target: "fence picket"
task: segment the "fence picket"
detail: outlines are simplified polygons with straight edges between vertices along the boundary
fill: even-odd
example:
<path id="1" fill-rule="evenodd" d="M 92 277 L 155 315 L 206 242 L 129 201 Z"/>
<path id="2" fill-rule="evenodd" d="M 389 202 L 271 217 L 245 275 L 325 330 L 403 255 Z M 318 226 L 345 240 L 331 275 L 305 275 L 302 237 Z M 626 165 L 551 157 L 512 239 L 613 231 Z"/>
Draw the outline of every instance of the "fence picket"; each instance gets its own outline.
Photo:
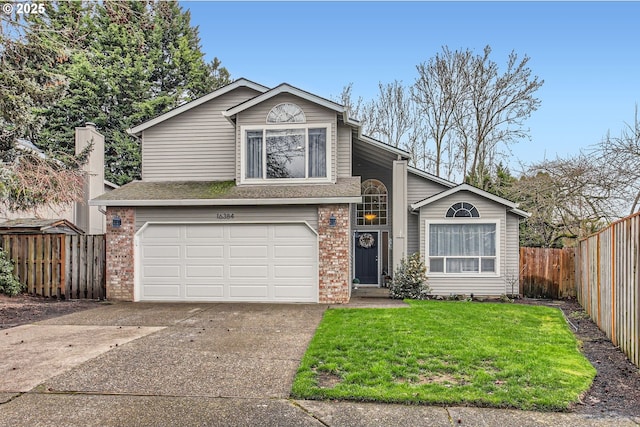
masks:
<path id="1" fill-rule="evenodd" d="M 578 278 L 576 282 L 578 299 L 590 316 L 611 340 L 613 344 L 618 346 L 636 366 L 640 365 L 640 212 L 612 224 L 601 231 L 580 241 L 578 245 L 576 268 Z"/>
<path id="2" fill-rule="evenodd" d="M 575 297 L 575 248 L 556 249 L 552 248 L 535 248 L 521 247 L 520 252 L 520 293 L 525 296 L 532 297 L 564 298 L 569 297 Z"/>
<path id="3" fill-rule="evenodd" d="M 67 299 L 81 298 L 96 299 L 103 299 L 105 294 L 105 252 L 104 235 L 90 235 L 70 236 L 59 234 L 29 235 L 17 235 L 3 235 L 0 241 L 2 247 L 14 264 L 14 274 L 20 282 L 26 284 L 28 293 L 48 297 L 63 297 Z"/>

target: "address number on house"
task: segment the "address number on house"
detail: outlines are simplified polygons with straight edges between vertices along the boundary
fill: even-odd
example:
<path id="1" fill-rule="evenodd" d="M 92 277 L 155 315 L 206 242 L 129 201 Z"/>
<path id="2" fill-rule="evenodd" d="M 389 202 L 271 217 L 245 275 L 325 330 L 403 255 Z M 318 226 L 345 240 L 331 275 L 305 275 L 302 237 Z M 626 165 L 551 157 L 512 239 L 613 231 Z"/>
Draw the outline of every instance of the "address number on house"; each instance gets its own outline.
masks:
<path id="1" fill-rule="evenodd" d="M 222 212 L 223 213 L 218 213 L 216 214 L 216 218 L 220 220 L 226 220 L 233 219 L 234 217 L 234 213 L 230 213 Z"/>

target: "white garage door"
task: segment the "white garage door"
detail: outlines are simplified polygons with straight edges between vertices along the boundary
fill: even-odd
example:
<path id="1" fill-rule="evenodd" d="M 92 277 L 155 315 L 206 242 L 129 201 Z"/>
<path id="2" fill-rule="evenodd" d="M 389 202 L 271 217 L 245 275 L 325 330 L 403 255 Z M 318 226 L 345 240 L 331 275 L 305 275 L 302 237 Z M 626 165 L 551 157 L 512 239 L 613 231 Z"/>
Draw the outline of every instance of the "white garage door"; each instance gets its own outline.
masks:
<path id="1" fill-rule="evenodd" d="M 140 232 L 138 246 L 137 280 L 136 299 L 144 301 L 253 301 L 316 302 L 318 298 L 317 236 L 306 224 L 289 224 L 147 224 Z"/>

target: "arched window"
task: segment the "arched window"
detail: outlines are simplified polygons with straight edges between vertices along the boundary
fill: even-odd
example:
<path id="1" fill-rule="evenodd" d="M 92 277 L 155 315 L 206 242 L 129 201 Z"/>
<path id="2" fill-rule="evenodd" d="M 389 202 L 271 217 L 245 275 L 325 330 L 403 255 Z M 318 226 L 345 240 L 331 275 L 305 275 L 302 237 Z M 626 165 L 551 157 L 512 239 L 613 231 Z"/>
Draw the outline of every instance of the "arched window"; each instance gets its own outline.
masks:
<path id="1" fill-rule="evenodd" d="M 469 218 L 471 217 L 476 218 L 480 217 L 479 213 L 475 206 L 469 203 L 463 202 L 459 202 L 452 205 L 448 210 L 445 217 L 451 218 L 456 217 L 460 217 Z"/>
<path id="2" fill-rule="evenodd" d="M 361 186 L 361 193 L 364 201 L 356 206 L 357 225 L 387 225 L 387 213 L 388 195 L 386 186 L 381 181 L 374 179 L 370 179 L 363 182 Z"/>
<path id="3" fill-rule="evenodd" d="M 306 123 L 306 118 L 304 112 L 299 106 L 293 103 L 280 103 L 271 109 L 267 116 L 267 123 L 271 124 L 280 123 Z"/>

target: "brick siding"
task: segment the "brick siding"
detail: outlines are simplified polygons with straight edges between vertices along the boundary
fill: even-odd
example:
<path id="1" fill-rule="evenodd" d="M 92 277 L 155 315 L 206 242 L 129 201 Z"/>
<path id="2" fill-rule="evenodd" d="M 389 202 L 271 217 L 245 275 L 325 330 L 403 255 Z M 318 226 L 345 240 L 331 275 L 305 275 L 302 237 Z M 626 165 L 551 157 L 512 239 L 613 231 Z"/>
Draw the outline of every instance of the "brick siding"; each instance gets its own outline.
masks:
<path id="1" fill-rule="evenodd" d="M 133 301 L 134 297 L 134 246 L 135 224 L 135 208 L 121 207 L 107 207 L 106 258 L 106 293 L 107 299 L 129 301 Z M 118 228 L 113 228 L 112 221 L 116 215 L 120 217 L 122 225 Z"/>
<path id="2" fill-rule="evenodd" d="M 319 302 L 333 304 L 348 303 L 350 296 L 350 210 L 348 204 L 338 204 L 334 205 L 322 205 L 318 207 L 319 271 Z M 336 219 L 336 225 L 332 228 L 329 223 L 332 213 Z"/>

